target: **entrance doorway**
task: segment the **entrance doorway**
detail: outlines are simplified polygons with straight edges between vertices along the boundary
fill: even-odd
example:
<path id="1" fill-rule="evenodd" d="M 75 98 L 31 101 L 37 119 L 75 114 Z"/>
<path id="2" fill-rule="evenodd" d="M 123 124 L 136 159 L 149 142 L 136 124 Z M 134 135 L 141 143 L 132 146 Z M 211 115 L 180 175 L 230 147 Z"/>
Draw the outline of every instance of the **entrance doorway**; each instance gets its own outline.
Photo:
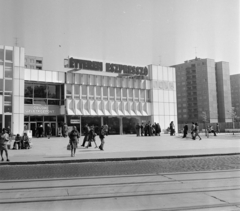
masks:
<path id="1" fill-rule="evenodd" d="M 48 123 L 51 128 L 51 136 L 56 136 L 56 123 L 45 122 L 44 125 L 44 134 L 46 137 L 46 130 Z"/>

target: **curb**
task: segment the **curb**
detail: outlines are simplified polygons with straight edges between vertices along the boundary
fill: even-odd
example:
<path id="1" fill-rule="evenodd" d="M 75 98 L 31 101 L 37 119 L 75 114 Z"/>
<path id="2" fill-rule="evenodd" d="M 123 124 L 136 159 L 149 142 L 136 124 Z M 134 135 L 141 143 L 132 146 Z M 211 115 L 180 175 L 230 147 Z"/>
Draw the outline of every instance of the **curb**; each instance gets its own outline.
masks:
<path id="1" fill-rule="evenodd" d="M 16 162 L 8 162 L 0 163 L 0 168 L 1 166 L 18 165 L 27 165 L 46 164 L 65 164 L 70 163 L 68 164 L 75 163 L 81 163 L 98 162 L 102 162 L 121 161 L 131 161 L 144 160 L 163 159 L 173 159 L 201 157 L 208 157 L 225 156 L 236 155 L 240 155 L 240 153 L 221 153 L 219 154 L 211 154 L 191 155 L 181 155 L 167 156 L 163 156 L 143 157 L 135 157 L 115 158 L 104 158 L 88 159 L 84 159 L 66 160 L 62 160 L 36 161 Z"/>

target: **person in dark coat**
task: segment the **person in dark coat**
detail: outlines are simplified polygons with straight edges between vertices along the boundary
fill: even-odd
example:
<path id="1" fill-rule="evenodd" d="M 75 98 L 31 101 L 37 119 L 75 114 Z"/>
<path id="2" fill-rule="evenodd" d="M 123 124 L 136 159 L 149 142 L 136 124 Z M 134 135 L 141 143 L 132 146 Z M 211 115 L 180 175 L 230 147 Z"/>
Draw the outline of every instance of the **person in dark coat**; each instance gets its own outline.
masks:
<path id="1" fill-rule="evenodd" d="M 74 157 L 75 157 L 76 150 L 78 142 L 78 140 L 80 137 L 80 135 L 78 131 L 77 130 L 76 126 L 73 126 L 73 129 L 69 134 L 70 141 L 69 141 L 71 148 L 71 156 Z"/>
<path id="2" fill-rule="evenodd" d="M 65 123 L 63 127 L 63 136 L 64 138 L 67 137 L 68 133 L 68 127 L 66 123 Z"/>
<path id="3" fill-rule="evenodd" d="M 83 142 L 81 146 L 84 147 L 85 143 L 89 141 L 88 138 L 89 140 L 89 135 L 90 129 L 87 123 L 84 128 L 84 137 Z"/>
<path id="4" fill-rule="evenodd" d="M 99 149 L 103 151 L 104 150 L 104 146 L 105 142 L 106 131 L 104 126 L 101 126 L 99 133 L 99 137 L 101 141 L 101 146 L 100 144 Z"/>
<path id="5" fill-rule="evenodd" d="M 172 137 L 175 133 L 175 127 L 173 121 L 171 121 L 170 126 L 170 134 Z"/>
<path id="6" fill-rule="evenodd" d="M 46 134 L 48 138 L 49 140 L 51 135 L 52 130 L 49 124 L 48 124 L 46 128 Z"/>
<path id="7" fill-rule="evenodd" d="M 141 127 L 141 136 L 144 136 L 144 126 L 142 122 Z"/>
<path id="8" fill-rule="evenodd" d="M 188 129 L 188 125 L 186 123 L 183 128 L 183 137 L 181 138 L 186 138 L 187 137 Z"/>

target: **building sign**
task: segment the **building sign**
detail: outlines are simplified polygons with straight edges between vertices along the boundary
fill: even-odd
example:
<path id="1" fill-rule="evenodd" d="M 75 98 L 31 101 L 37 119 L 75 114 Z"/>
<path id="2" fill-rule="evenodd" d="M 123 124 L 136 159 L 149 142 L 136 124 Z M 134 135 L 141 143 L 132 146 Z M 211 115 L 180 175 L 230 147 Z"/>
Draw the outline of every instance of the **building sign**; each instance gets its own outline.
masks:
<path id="1" fill-rule="evenodd" d="M 172 90 L 173 92 L 174 88 L 174 82 L 166 81 L 153 81 L 153 88 L 156 89 L 168 90 Z"/>
<path id="2" fill-rule="evenodd" d="M 139 67 L 124 65 L 108 63 L 106 63 L 106 72 L 110 72 L 119 73 L 135 75 L 141 75 L 146 76 L 148 75 L 148 71 L 147 67 Z"/>
<path id="3" fill-rule="evenodd" d="M 69 62 L 68 67 L 71 68 L 84 69 L 88 70 L 101 71 L 103 70 L 103 64 L 102 62 L 92 61 L 77 59 L 76 59 L 72 57 L 70 59 L 69 57 Z"/>
<path id="4" fill-rule="evenodd" d="M 127 65 L 116 64 L 110 63 L 106 63 L 106 72 L 110 72 L 122 74 L 126 74 L 138 76 L 147 76 L 148 74 L 148 68 L 146 67 L 139 67 Z M 66 62 L 64 66 L 68 68 L 81 69 L 97 71 L 103 71 L 103 63 L 101 62 L 85 60 L 78 59 L 71 57 L 70 58 L 65 60 L 65 62 Z"/>
<path id="5" fill-rule="evenodd" d="M 80 122 L 81 124 L 80 119 L 70 119 L 70 124 L 80 124 Z"/>
<path id="6" fill-rule="evenodd" d="M 55 115 L 60 115 L 60 106 L 50 105 L 24 105 L 24 114 L 27 115 L 50 115 L 48 116 Z"/>

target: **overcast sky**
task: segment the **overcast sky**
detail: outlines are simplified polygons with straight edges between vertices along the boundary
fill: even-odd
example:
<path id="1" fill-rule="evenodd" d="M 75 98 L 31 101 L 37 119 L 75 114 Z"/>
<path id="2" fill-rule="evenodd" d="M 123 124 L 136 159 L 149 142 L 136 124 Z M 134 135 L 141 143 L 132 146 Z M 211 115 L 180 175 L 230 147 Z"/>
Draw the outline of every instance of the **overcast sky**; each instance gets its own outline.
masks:
<path id="1" fill-rule="evenodd" d="M 196 57 L 216 59 L 214 61 L 228 61 L 230 65 L 230 74 L 240 73 L 239 44 L 239 0 L 0 0 L 0 45 L 14 45 L 16 36 L 18 40 L 18 45 L 24 47 L 27 55 L 41 56 L 44 60 L 44 69 L 51 70 L 63 70 L 63 59 L 70 55 L 86 59 L 124 64 L 144 66 L 150 64 L 160 64 L 166 66 L 175 65 Z"/>

